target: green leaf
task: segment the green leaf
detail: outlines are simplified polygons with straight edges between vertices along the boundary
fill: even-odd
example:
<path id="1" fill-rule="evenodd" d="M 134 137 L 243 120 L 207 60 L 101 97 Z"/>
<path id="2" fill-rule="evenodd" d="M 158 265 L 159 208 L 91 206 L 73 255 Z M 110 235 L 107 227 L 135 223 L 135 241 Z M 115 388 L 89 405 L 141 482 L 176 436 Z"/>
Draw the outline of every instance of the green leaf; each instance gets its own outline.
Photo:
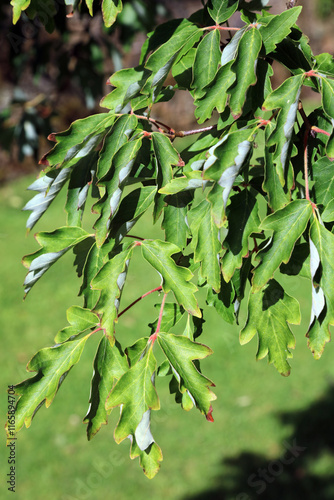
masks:
<path id="1" fill-rule="evenodd" d="M 99 181 L 104 180 L 109 173 L 112 165 L 112 159 L 119 150 L 129 139 L 134 130 L 136 129 L 138 122 L 137 118 L 133 115 L 123 115 L 118 118 L 104 139 L 103 146 L 99 154 L 99 157 L 97 169 L 97 176 Z"/>
<path id="2" fill-rule="evenodd" d="M 192 48 L 172 66 L 172 74 L 174 78 L 177 83 L 179 88 L 185 88 L 190 90 L 192 80 L 193 76 L 193 69 L 194 61 L 196 53 L 196 49 Z"/>
<path id="3" fill-rule="evenodd" d="M 275 16 L 270 20 L 268 24 L 259 27 L 259 30 L 262 37 L 264 47 L 267 54 L 275 50 L 277 44 L 284 40 L 288 36 L 290 32 L 292 27 L 295 23 L 300 14 L 303 7 L 299 6 L 286 10 L 280 14 Z"/>
<path id="4" fill-rule="evenodd" d="M 182 306 L 178 304 L 166 302 L 164 306 L 163 313 L 161 320 L 160 329 L 165 332 L 168 332 L 172 328 L 180 321 L 183 316 L 185 312 Z M 155 334 L 157 327 L 159 318 L 156 318 L 156 320 L 148 325 L 151 329 L 151 334 Z M 160 312 L 161 304 L 155 304 L 155 306 Z"/>
<path id="5" fill-rule="evenodd" d="M 334 220 L 334 198 L 332 198 L 330 202 L 329 202 L 321 216 L 322 220 L 325 222 L 333 222 Z"/>
<path id="6" fill-rule="evenodd" d="M 209 286 L 207 294 L 206 302 L 210 307 L 214 307 L 217 312 L 227 323 L 232 324 L 234 323 L 234 311 L 233 302 L 234 294 L 231 282 L 226 283 L 222 277 L 221 282 L 221 288 L 218 294 Z"/>
<path id="7" fill-rule="evenodd" d="M 164 216 L 162 224 L 162 228 L 164 229 L 166 237 L 166 241 L 169 241 L 177 246 L 181 249 L 184 249 L 187 245 L 187 239 L 189 235 L 189 230 L 187 222 L 188 205 L 193 199 L 192 195 L 188 192 L 178 193 L 164 198 L 168 205 L 164 209 Z"/>
<path id="8" fill-rule="evenodd" d="M 113 388 L 106 402 L 106 409 L 108 411 L 117 406 L 121 406 L 120 418 L 115 431 L 115 441 L 119 443 L 130 436 L 131 444 L 130 458 L 134 458 L 139 455 L 141 465 L 144 469 L 145 474 L 152 478 L 159 470 L 159 463 L 162 459 L 162 454 L 160 449 L 155 442 L 150 430 L 150 410 L 159 410 L 160 404 L 154 384 L 154 374 L 156 370 L 156 360 L 153 354 L 152 343 L 144 352 L 141 358 L 126 371 Z"/>
<path id="9" fill-rule="evenodd" d="M 236 77 L 235 73 L 231 71 L 232 61 L 219 69 L 213 81 L 204 89 L 205 91 L 204 95 L 200 96 L 197 95 L 194 103 L 196 107 L 195 115 L 199 123 L 202 123 L 211 117 L 214 107 L 220 114 L 225 110 L 228 95 L 227 90 L 233 83 Z"/>
<path id="10" fill-rule="evenodd" d="M 90 237 L 89 233 L 78 227 L 63 227 L 51 232 L 40 232 L 35 235 L 37 242 L 41 245 L 41 249 L 24 257 L 22 262 L 25 267 L 29 269 L 29 271 L 24 281 L 25 291 L 26 295 L 30 291 L 32 287 L 47 270 L 63 255 L 70 249 L 88 237 Z"/>
<path id="11" fill-rule="evenodd" d="M 169 138 L 162 134 L 154 131 L 151 136 L 157 172 L 157 180 L 158 190 L 170 182 L 173 176 L 172 170 L 172 166 L 178 164 L 179 160 L 178 153 L 172 145 Z M 165 204 L 165 196 L 162 196 L 160 190 L 156 195 L 154 213 L 154 222 L 158 219 Z"/>
<path id="12" fill-rule="evenodd" d="M 132 99 L 138 96 L 141 92 L 150 75 L 150 72 L 145 70 L 142 66 L 122 69 L 113 74 L 109 79 L 107 83 L 115 88 L 112 92 L 106 95 L 100 102 L 101 107 L 107 108 L 116 113 L 119 113 L 126 110 L 124 109 Z"/>
<path id="13" fill-rule="evenodd" d="M 208 181 L 203 179 L 203 172 L 199 171 L 194 171 L 190 172 L 186 172 L 184 176 L 174 178 L 162 188 L 159 189 L 159 192 L 163 194 L 175 195 L 175 194 L 183 191 L 192 190 L 198 188 L 204 189 L 206 186 L 212 184 Z"/>
<path id="14" fill-rule="evenodd" d="M 76 120 L 66 131 L 55 134 L 50 134 L 49 139 L 57 143 L 52 150 L 45 154 L 40 161 L 41 164 L 49 166 L 57 166 L 57 168 L 68 168 L 76 164 L 78 160 L 85 156 L 96 147 L 101 140 L 106 131 L 113 123 L 115 119 L 113 115 L 106 113 L 99 113 L 83 119 Z"/>
<path id="15" fill-rule="evenodd" d="M 82 333 L 89 329 L 96 327 L 100 322 L 98 316 L 89 310 L 78 306 L 73 306 L 68 309 L 66 313 L 67 319 L 71 326 L 67 326 L 58 332 L 55 338 L 55 343 L 62 343 L 69 340 L 73 340 L 75 336 L 77 336 Z"/>
<path id="16" fill-rule="evenodd" d="M 13 24 L 15 25 L 19 19 L 21 15 L 22 11 L 26 10 L 29 6 L 31 2 L 31 0 L 11 0 L 10 3 L 12 5 L 13 9 Z"/>
<path id="17" fill-rule="evenodd" d="M 274 155 L 274 162 L 276 162 L 276 166 L 280 181 L 283 187 L 285 181 L 284 176 L 289 154 L 290 143 L 293 135 L 301 89 L 304 77 L 303 74 L 287 78 L 281 86 L 276 89 L 268 96 L 263 104 L 263 110 L 269 110 L 280 109 L 276 122 L 276 127 L 268 139 L 267 146 L 277 145 Z"/>
<path id="18" fill-rule="evenodd" d="M 247 26 L 246 26 L 242 28 L 235 34 L 234 34 L 232 39 L 224 48 L 222 52 L 221 62 L 221 66 L 223 66 L 227 64 L 232 61 L 234 61 L 237 55 L 238 51 L 238 47 L 241 39 L 246 30 Z"/>
<path id="19" fill-rule="evenodd" d="M 312 206 L 310 202 L 306 200 L 294 200 L 283 208 L 268 216 L 261 223 L 260 229 L 273 231 L 273 235 L 270 240 L 269 246 L 266 246 L 258 255 L 261 260 L 261 262 L 254 271 L 253 284 L 254 291 L 258 291 L 273 277 L 274 273 L 282 262 L 287 263 L 289 260 L 293 249 L 296 242 L 305 230 L 308 222 L 312 213 Z"/>
<path id="20" fill-rule="evenodd" d="M 194 293 L 198 290 L 193 283 L 189 282 L 193 275 L 189 269 L 177 265 L 171 257 L 171 255 L 179 252 L 179 248 L 171 243 L 158 240 L 151 241 L 146 239 L 141 245 L 143 257 L 157 270 L 162 279 L 162 286 L 165 294 L 172 290 L 177 300 L 190 314 L 200 317 L 201 315 Z"/>
<path id="21" fill-rule="evenodd" d="M 290 349 L 295 347 L 295 339 L 287 323 L 294 324 L 300 324 L 300 313 L 299 304 L 297 300 L 285 293 L 284 289 L 274 280 L 270 280 L 262 290 L 254 293 L 250 293 L 248 307 L 248 317 L 245 326 L 240 333 L 240 342 L 242 346 L 247 343 L 258 333 L 258 350 L 256 355 L 256 359 L 262 359 L 268 354 L 268 363 L 273 363 L 276 368 L 282 375 L 287 376 L 290 374 L 290 366 L 287 359 L 292 357 Z"/>
<path id="22" fill-rule="evenodd" d="M 107 262 L 93 279 L 91 283 L 92 290 L 101 290 L 99 299 L 94 309 L 97 313 L 101 315 L 101 326 L 104 330 L 112 345 L 114 341 L 114 324 L 117 320 L 120 298 L 127 274 L 128 265 L 132 255 L 133 245 L 130 245 L 128 248 L 115 255 L 112 259 Z"/>
<path id="23" fill-rule="evenodd" d="M 87 413 L 84 419 L 84 423 L 88 423 L 87 430 L 87 436 L 89 441 L 98 432 L 103 424 L 107 424 L 108 420 L 105 405 L 108 396 L 114 385 L 128 369 L 128 364 L 119 343 L 116 341 L 113 347 L 111 346 L 108 338 L 103 336 L 98 347 L 94 362 L 94 370 L 91 384 L 90 405 Z"/>
<path id="24" fill-rule="evenodd" d="M 193 43 L 196 43 L 202 34 L 202 31 L 195 25 L 186 19 L 183 19 L 174 29 L 167 40 L 150 55 L 145 65 L 145 67 L 153 72 L 155 76 L 154 75 L 153 85 L 155 85 L 161 80 L 161 76 L 167 76 L 166 71 L 168 72 L 180 51 L 189 40 L 193 40 Z"/>
<path id="25" fill-rule="evenodd" d="M 193 69 L 193 74 L 192 87 L 194 90 L 195 97 L 202 96 L 205 94 L 204 86 L 205 88 L 214 78 L 217 72 L 221 57 L 220 44 L 220 35 L 219 30 L 213 30 L 204 36 L 197 48 Z"/>
<path id="26" fill-rule="evenodd" d="M 208 158 L 204 165 L 204 179 L 213 180 L 217 182 L 224 190 L 222 194 L 224 209 L 226 208 L 227 203 L 232 187 L 237 176 L 249 156 L 254 138 L 256 129 L 252 128 L 243 128 L 222 136 L 224 137 L 208 150 Z"/>
<path id="27" fill-rule="evenodd" d="M 84 307 L 89 309 L 93 309 L 97 302 L 99 297 L 99 291 L 91 289 L 91 282 L 92 280 L 105 263 L 107 258 L 105 254 L 104 247 L 98 247 L 96 243 L 94 239 L 94 243 L 88 253 L 83 270 L 83 281 L 78 295 L 83 295 L 84 299 Z"/>
<path id="28" fill-rule="evenodd" d="M 122 1 L 120 0 L 103 0 L 102 5 L 102 12 L 103 16 L 104 24 L 108 27 L 112 26 L 114 23 L 118 14 L 122 11 L 123 6 L 122 5 Z"/>
<path id="29" fill-rule="evenodd" d="M 36 371 L 37 375 L 15 386 L 15 392 L 19 397 L 16 407 L 15 414 L 15 431 L 17 432 L 22 428 L 24 424 L 29 427 L 33 418 L 40 407 L 45 403 L 46 409 L 50 406 L 60 386 L 71 369 L 79 360 L 85 344 L 91 333 L 84 336 L 49 348 L 45 348 L 37 352 L 27 365 L 27 370 L 31 372 Z"/>
<path id="30" fill-rule="evenodd" d="M 215 394 L 211 391 L 210 386 L 214 386 L 213 382 L 201 374 L 194 365 L 193 360 L 202 359 L 213 353 L 212 350 L 205 345 L 193 342 L 189 338 L 182 336 L 178 336 L 171 334 L 159 332 L 157 340 L 170 364 L 174 374 L 179 384 L 179 389 L 182 394 L 188 392 L 197 408 L 204 414 L 209 421 L 213 421 L 211 401 L 216 399 Z"/>
<path id="31" fill-rule="evenodd" d="M 94 206 L 94 213 L 100 214 L 94 226 L 96 230 L 96 238 L 98 246 L 102 245 L 106 239 L 111 226 L 111 222 L 118 210 L 124 186 L 127 178 L 130 174 L 142 143 L 142 137 L 125 143 L 119 150 L 112 160 L 110 179 L 103 182 L 106 188 L 105 193 L 99 201 Z"/>
<path id="32" fill-rule="evenodd" d="M 228 92 L 230 95 L 229 106 L 233 116 L 236 120 L 242 113 L 243 106 L 245 102 L 248 89 L 250 86 L 255 84 L 257 79 L 256 74 L 256 69 L 258 57 L 262 44 L 261 36 L 259 30 L 254 27 L 244 33 L 239 41 L 237 57 L 231 68 L 231 69 L 236 75 L 235 83 L 229 88 Z M 242 74 L 242 78 L 237 77 Z"/>
<path id="33" fill-rule="evenodd" d="M 71 174 L 71 168 L 65 168 L 65 169 L 53 171 L 43 174 L 27 188 L 27 189 L 39 192 L 21 209 L 32 211 L 27 221 L 26 226 L 30 231 L 42 216 L 60 191 L 70 176 Z"/>
<path id="34" fill-rule="evenodd" d="M 333 80 L 331 80 L 325 77 L 324 76 L 321 80 L 321 84 L 322 106 L 325 113 L 329 118 L 334 119 L 334 84 Z"/>
<path id="35" fill-rule="evenodd" d="M 67 225 L 72 226 L 81 226 L 81 223 L 85 205 L 87 198 L 89 189 L 93 181 L 95 173 L 97 161 L 97 152 L 94 151 L 89 154 L 80 160 L 77 163 L 72 171 L 68 188 L 66 205 L 65 206 L 65 210 L 67 214 Z"/>
<path id="36" fill-rule="evenodd" d="M 192 240 L 191 245 L 194 251 L 194 262 L 201 262 L 201 273 L 211 287 L 218 293 L 220 289 L 220 269 L 219 254 L 222 250 L 222 246 L 219 240 L 219 230 L 214 221 L 211 215 L 211 206 L 208 201 L 204 200 L 189 212 L 190 226 L 192 234 Z"/>
<path id="37" fill-rule="evenodd" d="M 208 7 L 208 11 L 210 15 L 216 24 L 221 24 L 230 18 L 235 11 L 238 7 L 238 0 L 209 0 Z"/>
<path id="38" fill-rule="evenodd" d="M 275 166 L 273 148 L 266 147 L 265 150 L 264 181 L 262 187 L 267 192 L 268 196 L 268 203 L 272 210 L 275 211 L 282 208 L 289 203 L 290 199 L 289 193 L 286 193 L 281 183 L 277 170 Z M 269 127 L 266 127 L 265 134 L 265 140 L 267 144 L 270 136 L 271 131 Z"/>
<path id="39" fill-rule="evenodd" d="M 252 233 L 258 232 L 260 221 L 258 213 L 258 205 L 257 200 L 250 190 L 245 189 L 231 197 L 231 202 L 228 208 L 228 233 L 223 243 L 223 247 L 228 250 L 224 255 L 222 261 L 222 270 L 225 281 L 229 282 L 236 268 L 240 268 L 242 264 L 242 259 L 248 255 L 249 249 L 248 240 Z"/>
<path id="40" fill-rule="evenodd" d="M 124 197 L 120 205 L 119 210 L 112 222 L 110 233 L 111 238 L 115 239 L 115 246 L 121 243 L 126 234 L 128 234 L 139 219 L 153 203 L 157 190 L 156 186 L 145 186 L 134 190 Z"/>
<path id="41" fill-rule="evenodd" d="M 313 180 L 315 181 L 313 187 L 315 195 L 315 200 L 317 204 L 321 204 L 325 207 L 329 204 L 334 197 L 334 186 L 333 167 L 333 163 L 329 158 L 323 157 L 318 160 L 317 162 L 313 163 L 312 167 Z"/>
<path id="42" fill-rule="evenodd" d="M 332 256 L 334 249 L 334 235 L 329 231 L 314 217 L 310 230 L 310 263 L 312 282 L 312 309 L 309 329 L 307 334 L 308 340 L 308 345 L 316 359 L 320 359 L 326 343 L 330 341 L 330 331 L 329 326 L 334 324 L 334 296 L 333 289 L 334 269 Z"/>

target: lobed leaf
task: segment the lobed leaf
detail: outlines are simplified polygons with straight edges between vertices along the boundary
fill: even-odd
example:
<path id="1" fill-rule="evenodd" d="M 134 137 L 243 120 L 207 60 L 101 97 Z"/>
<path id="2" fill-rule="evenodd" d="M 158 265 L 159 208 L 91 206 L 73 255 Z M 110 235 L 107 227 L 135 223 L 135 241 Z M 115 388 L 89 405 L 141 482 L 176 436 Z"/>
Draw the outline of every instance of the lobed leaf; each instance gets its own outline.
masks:
<path id="1" fill-rule="evenodd" d="M 144 240 L 141 245 L 143 257 L 157 270 L 162 279 L 162 285 L 164 293 L 173 292 L 178 303 L 183 306 L 185 310 L 194 315 L 200 318 L 201 314 L 194 293 L 198 290 L 193 283 L 189 282 L 193 275 L 189 269 L 177 265 L 171 257 L 171 255 L 179 252 L 179 248 L 173 244 L 168 242 L 164 242 L 160 240 Z"/>
<path id="2" fill-rule="evenodd" d="M 306 200 L 294 200 L 283 208 L 268 216 L 261 222 L 260 229 L 267 230 L 273 230 L 273 234 L 268 246 L 261 250 L 258 255 L 262 262 L 255 268 L 253 279 L 253 290 L 258 291 L 273 277 L 274 273 L 282 262 L 286 263 L 289 261 L 291 254 L 296 242 L 305 230 L 312 213 L 312 206 L 310 202 Z"/>
<path id="3" fill-rule="evenodd" d="M 194 365 L 193 360 L 202 359 L 213 353 L 212 350 L 205 345 L 193 342 L 189 338 L 161 332 L 159 332 L 158 338 L 158 342 L 169 362 L 173 372 L 179 384 L 179 389 L 182 394 L 187 391 L 196 406 L 206 417 L 208 421 L 213 421 L 211 401 L 216 399 L 215 394 L 210 390 L 210 386 L 215 386 L 212 382 L 201 374 Z"/>
<path id="4" fill-rule="evenodd" d="M 256 356 L 257 359 L 261 359 L 268 355 L 268 362 L 273 363 L 276 368 L 282 375 L 287 376 L 290 374 L 290 366 L 287 359 L 292 357 L 290 349 L 295 347 L 295 339 L 287 323 L 294 324 L 300 324 L 300 310 L 298 301 L 286 293 L 279 283 L 272 279 L 265 286 L 262 290 L 250 293 L 248 307 L 248 317 L 244 327 L 240 333 L 240 342 L 242 346 L 247 343 L 258 333 L 258 350 Z"/>

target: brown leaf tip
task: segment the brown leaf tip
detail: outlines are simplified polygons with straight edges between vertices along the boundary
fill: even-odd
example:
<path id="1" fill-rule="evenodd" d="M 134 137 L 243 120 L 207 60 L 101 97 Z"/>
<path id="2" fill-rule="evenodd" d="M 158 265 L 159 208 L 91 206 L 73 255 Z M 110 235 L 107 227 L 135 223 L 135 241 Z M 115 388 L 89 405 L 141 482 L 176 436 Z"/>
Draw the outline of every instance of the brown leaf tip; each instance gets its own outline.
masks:
<path id="1" fill-rule="evenodd" d="M 207 414 L 206 415 L 206 419 L 210 422 L 214 422 L 214 419 L 212 415 L 213 411 L 212 405 L 210 405 L 210 408 Z"/>

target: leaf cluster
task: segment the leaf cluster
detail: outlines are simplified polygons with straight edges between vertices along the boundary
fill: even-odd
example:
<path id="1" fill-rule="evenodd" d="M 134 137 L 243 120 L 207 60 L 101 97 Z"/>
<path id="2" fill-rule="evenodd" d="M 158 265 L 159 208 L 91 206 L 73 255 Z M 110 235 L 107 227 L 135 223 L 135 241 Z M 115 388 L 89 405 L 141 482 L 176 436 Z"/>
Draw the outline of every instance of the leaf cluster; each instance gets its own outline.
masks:
<path id="1" fill-rule="evenodd" d="M 213 383 L 201 373 L 200 361 L 213 352 L 197 340 L 203 329 L 203 311 L 197 300 L 198 287 L 206 291 L 206 302 L 227 322 L 237 321 L 241 303 L 248 295 L 248 317 L 240 333 L 241 345 L 258 336 L 257 360 L 266 357 L 282 375 L 288 375 L 295 339 L 289 325 L 300 323 L 300 303 L 283 288 L 281 275 L 298 275 L 308 280 L 312 297 L 312 310 L 307 336 L 310 349 L 318 359 L 330 337 L 329 328 L 334 322 L 333 265 L 330 256 L 334 249 L 333 224 L 334 220 L 333 187 L 334 63 L 330 54 L 313 55 L 307 38 L 295 24 L 302 7 L 294 7 L 274 16 L 263 1 L 210 0 L 188 19 L 174 20 L 160 26 L 145 40 L 138 67 L 119 70 L 109 78 L 112 90 L 100 104 L 109 111 L 74 122 L 67 131 L 49 136 L 56 146 L 40 160 L 46 169 L 30 188 L 38 192 L 24 208 L 31 212 L 26 226 L 31 230 L 63 187 L 67 186 L 66 225 L 51 232 L 38 233 L 36 237 L 41 249 L 23 259 L 28 272 L 25 282 L 26 294 L 46 271 L 70 249 L 74 252 L 84 307 L 71 306 L 67 312 L 69 325 L 56 335 L 56 345 L 38 352 L 27 367 L 38 374 L 16 386 L 19 397 L 17 405 L 19 428 L 30 423 L 34 414 L 44 401 L 47 407 L 70 369 L 78 362 L 86 342 L 93 334 L 102 336 L 94 362 L 89 409 L 85 418 L 89 440 L 107 423 L 108 413 L 118 407 L 121 413 L 115 432 L 115 442 L 130 438 L 130 458 L 138 457 L 147 477 L 155 476 L 163 455 L 152 434 L 149 421 L 161 407 L 155 385 L 156 376 L 170 377 L 170 390 L 186 411 L 194 406 L 212 422 Z M 141 299 L 154 291 L 162 294 L 159 316 L 150 323 L 151 334 L 127 346 L 126 335 L 118 335 L 124 311 L 119 312 L 131 260 L 136 251 L 160 276 L 160 286 L 147 291 L 147 283 L 137 283 Z M 154 104 L 172 99 L 176 92 L 187 92 L 193 97 L 197 122 L 207 126 L 189 131 L 178 131 L 154 118 Z M 141 235 L 131 233 L 139 219 L 150 212 L 153 224 L 160 220 L 165 240 L 151 238 L 149 226 Z M 300 100 L 303 85 L 321 95 L 321 106 L 307 116 Z M 285 66 L 291 75 L 276 89 L 272 90 L 273 60 Z M 172 141 L 190 135 L 197 135 L 192 144 L 179 152 Z M 87 204 L 96 218 L 91 231 L 85 231 L 84 216 Z M 226 22 L 238 10 L 242 26 L 229 27 Z M 164 85 L 169 74 L 176 80 L 173 86 Z M 157 348 L 165 359 L 158 367 Z M 186 317 L 186 326 L 182 327 L 181 318 Z"/>

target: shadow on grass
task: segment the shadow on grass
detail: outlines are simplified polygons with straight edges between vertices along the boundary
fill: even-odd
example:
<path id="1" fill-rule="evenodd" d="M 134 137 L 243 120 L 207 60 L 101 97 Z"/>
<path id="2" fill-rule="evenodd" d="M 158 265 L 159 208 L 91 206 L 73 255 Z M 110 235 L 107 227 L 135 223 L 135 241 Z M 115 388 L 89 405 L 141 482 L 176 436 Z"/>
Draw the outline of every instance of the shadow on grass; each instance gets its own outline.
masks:
<path id="1" fill-rule="evenodd" d="M 282 451 L 277 457 L 269 458 L 264 455 L 244 452 L 238 456 L 224 459 L 222 463 L 222 475 L 214 479 L 214 487 L 195 496 L 185 498 L 189 500 L 334 500 L 334 384 L 324 396 L 315 402 L 308 408 L 297 412 L 283 413 L 278 416 L 281 424 L 291 426 L 293 429 L 290 436 L 281 444 Z"/>

